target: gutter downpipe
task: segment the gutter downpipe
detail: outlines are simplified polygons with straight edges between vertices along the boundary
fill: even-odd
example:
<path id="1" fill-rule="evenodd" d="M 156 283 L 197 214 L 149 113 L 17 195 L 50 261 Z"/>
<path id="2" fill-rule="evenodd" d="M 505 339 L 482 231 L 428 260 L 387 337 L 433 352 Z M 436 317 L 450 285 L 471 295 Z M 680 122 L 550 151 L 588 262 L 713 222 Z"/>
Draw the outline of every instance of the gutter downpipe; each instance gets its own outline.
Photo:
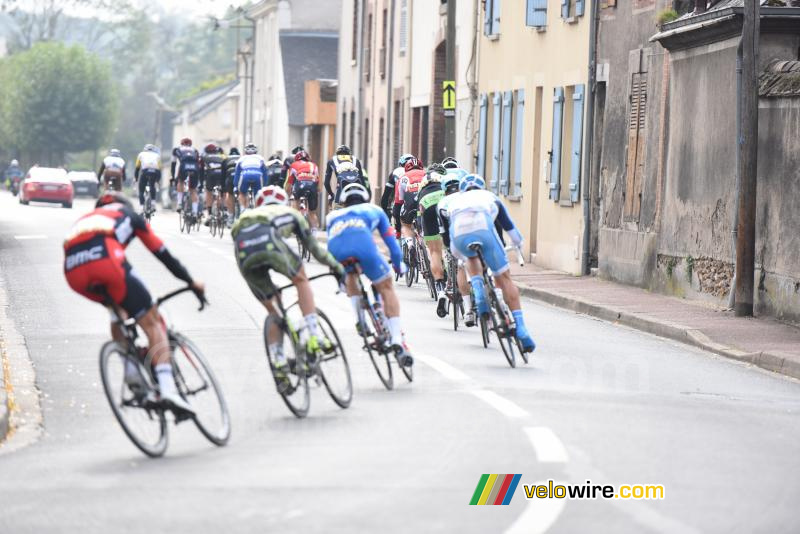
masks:
<path id="1" fill-rule="evenodd" d="M 248 138 L 245 142 L 253 142 L 253 126 L 254 104 L 254 81 L 256 68 L 257 40 L 257 26 L 256 21 L 246 10 L 243 14 L 243 18 L 252 24 L 252 40 L 251 63 L 249 85 L 249 92 L 248 96 L 249 104 L 249 119 L 245 127 L 245 134 Z"/>
<path id="2" fill-rule="evenodd" d="M 590 264 L 589 260 L 591 236 L 591 187 L 592 179 L 591 175 L 594 127 L 594 113 L 596 94 L 596 71 L 597 37 L 599 23 L 598 0 L 592 0 L 589 57 L 589 70 L 588 74 L 590 95 L 586 108 L 586 149 L 584 153 L 584 181 L 582 192 L 584 227 L 582 244 L 581 265 L 581 275 L 590 275 Z"/>
<path id="3" fill-rule="evenodd" d="M 737 49 L 736 68 L 736 93 L 737 97 L 736 118 L 736 161 L 735 184 L 733 218 L 733 224 L 731 232 L 732 240 L 732 261 L 734 268 L 734 274 L 731 282 L 728 300 L 728 307 L 733 309 L 735 304 L 735 291 L 737 276 L 736 266 L 737 260 L 737 255 L 736 250 L 738 237 L 739 205 L 741 185 L 741 178 L 740 165 L 743 141 L 742 120 L 743 56 L 743 41 L 740 39 Z"/>
<path id="4" fill-rule="evenodd" d="M 385 171 L 393 168 L 392 140 L 393 124 L 392 120 L 399 120 L 393 114 L 393 76 L 394 54 L 395 15 L 396 11 L 396 0 L 391 0 L 390 13 L 390 22 L 388 50 L 383 52 L 388 54 L 387 71 L 387 100 L 386 107 L 384 159 L 388 164 L 386 169 L 381 169 L 382 162 L 378 162 L 378 169 L 382 171 L 377 178 L 377 186 L 376 191 L 382 192 L 385 176 Z"/>

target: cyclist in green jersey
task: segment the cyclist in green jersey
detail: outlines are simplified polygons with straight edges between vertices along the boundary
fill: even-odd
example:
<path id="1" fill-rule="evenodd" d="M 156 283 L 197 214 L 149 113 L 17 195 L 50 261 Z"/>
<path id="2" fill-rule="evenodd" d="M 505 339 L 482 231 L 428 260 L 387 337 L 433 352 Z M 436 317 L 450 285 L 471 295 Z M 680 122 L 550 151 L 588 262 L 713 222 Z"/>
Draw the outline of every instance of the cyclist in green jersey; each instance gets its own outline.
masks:
<path id="1" fill-rule="evenodd" d="M 443 266 L 443 251 L 440 233 L 437 205 L 444 196 L 440 183 L 442 178 L 448 172 L 441 164 L 432 164 L 428 169 L 417 197 L 419 214 L 422 219 L 422 225 L 424 240 L 430 256 L 431 272 L 434 278 L 437 292 L 437 316 L 442 317 L 447 316 L 447 297 L 445 289 L 446 284 Z"/>

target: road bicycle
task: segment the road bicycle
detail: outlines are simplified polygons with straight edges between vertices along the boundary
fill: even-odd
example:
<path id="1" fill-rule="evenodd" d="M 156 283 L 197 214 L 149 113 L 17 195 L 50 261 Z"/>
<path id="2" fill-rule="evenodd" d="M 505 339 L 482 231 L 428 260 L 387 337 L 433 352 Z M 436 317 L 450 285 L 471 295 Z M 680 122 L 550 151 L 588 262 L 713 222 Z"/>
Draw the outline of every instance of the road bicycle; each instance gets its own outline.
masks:
<path id="1" fill-rule="evenodd" d="M 311 252 L 305 244 L 304 240 L 299 235 L 296 237 L 298 245 L 298 251 L 301 258 L 305 261 L 311 261 Z M 298 209 L 305 219 L 310 229 L 310 221 L 308 213 L 308 198 L 302 195 L 298 201 Z"/>
<path id="2" fill-rule="evenodd" d="M 147 183 L 145 187 L 144 196 L 144 202 L 143 207 L 142 214 L 148 223 L 151 221 L 152 217 L 155 213 L 155 208 L 154 191 L 151 191 L 151 184 Z"/>
<path id="3" fill-rule="evenodd" d="M 489 308 L 489 312 L 480 316 L 480 324 L 484 347 L 488 346 L 491 331 L 495 334 L 506 359 L 512 368 L 516 367 L 515 346 L 527 365 L 529 356 L 516 335 L 516 325 L 513 315 L 504 300 L 500 289 L 495 287 L 494 278 L 490 273 L 484 258 L 481 245 L 477 243 L 469 244 L 469 249 L 475 252 L 481 264 L 485 295 Z M 518 250 L 520 264 L 523 264 L 521 254 Z"/>
<path id="4" fill-rule="evenodd" d="M 321 348 L 309 354 L 302 338 L 303 318 L 297 301 L 284 308 L 281 294 L 285 290 L 291 288 L 293 283 L 278 288 L 276 300 L 278 315 L 268 315 L 264 322 L 263 334 L 269 365 L 279 394 L 290 411 L 298 418 L 307 416 L 310 406 L 310 382 L 317 386 L 324 385 L 331 399 L 340 407 L 344 409 L 350 406 L 353 393 L 352 380 L 346 355 L 337 332 L 325 313 L 316 309 L 321 336 L 328 339 L 332 345 L 331 350 L 325 351 Z M 289 370 L 285 377 L 279 375 L 275 365 L 275 356 L 270 348 L 268 333 L 273 325 L 280 330 L 280 342 L 288 363 L 284 369 Z M 309 281 L 332 275 L 330 272 L 311 277 Z"/>
<path id="5" fill-rule="evenodd" d="M 212 237 L 218 234 L 221 239 L 222 238 L 227 222 L 227 212 L 222 205 L 222 189 L 220 185 L 215 185 L 212 191 L 212 197 L 211 212 L 209 216 L 209 227 Z"/>
<path id="6" fill-rule="evenodd" d="M 193 214 L 192 192 L 188 187 L 184 187 L 183 199 L 181 205 L 181 212 L 179 220 L 180 231 L 189 234 L 192 230 L 199 231 L 202 217 L 202 213 Z M 194 171 L 188 171 L 184 181 L 185 186 L 191 183 L 191 180 L 194 175 Z M 199 189 L 197 189 L 195 194 L 200 195 Z"/>
<path id="7" fill-rule="evenodd" d="M 168 439 L 166 409 L 159 399 L 159 389 L 147 355 L 147 347 L 138 345 L 139 331 L 134 318 L 116 320 L 125 341 L 109 341 L 102 346 L 99 359 L 101 377 L 105 394 L 115 417 L 130 440 L 146 455 L 152 457 L 162 456 L 167 449 Z M 170 359 L 179 395 L 195 409 L 195 415 L 174 414 L 175 425 L 189 419 L 193 420 L 198 429 L 209 441 L 218 446 L 226 445 L 230 435 L 230 418 L 227 405 L 218 382 L 206 359 L 194 343 L 185 336 L 165 325 L 170 348 Z M 156 306 L 193 289 L 185 286 L 157 299 Z M 117 318 L 124 316 L 119 307 L 106 297 L 106 302 L 115 312 Z M 199 309 L 203 310 L 206 303 L 202 298 Z"/>
<path id="8" fill-rule="evenodd" d="M 377 290 L 373 285 L 368 292 L 361 278 L 362 271 L 358 261 L 352 257 L 341 262 L 345 267 L 353 266 L 357 274 L 357 285 L 360 298 L 360 306 L 367 320 L 360 330 L 363 343 L 362 348 L 367 352 L 380 380 L 388 390 L 393 389 L 394 385 L 392 366 L 396 364 L 409 382 L 413 382 L 413 367 L 400 365 L 396 360 L 396 355 L 391 343 L 391 336 L 381 297 Z"/>
<path id="9" fill-rule="evenodd" d="M 464 299 L 459 290 L 457 277 L 459 266 L 459 262 L 449 249 L 445 249 L 445 261 L 447 273 L 446 286 L 446 293 L 448 297 L 449 307 L 448 311 L 452 312 L 454 331 L 457 331 L 460 324 L 461 319 L 465 317 Z"/>

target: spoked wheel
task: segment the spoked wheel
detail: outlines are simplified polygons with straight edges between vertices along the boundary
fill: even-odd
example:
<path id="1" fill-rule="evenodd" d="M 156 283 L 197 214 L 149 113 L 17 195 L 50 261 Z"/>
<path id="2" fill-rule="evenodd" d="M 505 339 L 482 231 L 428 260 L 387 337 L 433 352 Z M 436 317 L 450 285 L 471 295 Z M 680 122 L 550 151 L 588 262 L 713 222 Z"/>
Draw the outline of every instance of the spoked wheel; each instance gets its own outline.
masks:
<path id="1" fill-rule="evenodd" d="M 384 350 L 385 345 L 383 338 L 387 335 L 384 326 L 380 324 L 375 312 L 368 310 L 367 314 L 370 318 L 371 325 L 366 328 L 371 328 L 371 332 L 366 331 L 362 332 L 362 337 L 364 346 L 381 381 L 387 390 L 392 390 L 394 385 L 392 369 L 390 357 L 391 353 Z"/>
<path id="2" fill-rule="evenodd" d="M 451 301 L 452 312 L 453 316 L 453 321 L 454 331 L 457 331 L 459 326 L 459 317 L 463 317 L 464 313 L 463 303 L 463 299 L 457 287 L 454 285 L 453 297 Z"/>
<path id="3" fill-rule="evenodd" d="M 408 250 L 408 261 L 407 270 L 405 276 L 405 280 L 407 287 L 411 287 L 413 285 L 416 275 L 417 268 L 417 264 L 416 251 L 414 247 L 410 247 Z"/>
<path id="4" fill-rule="evenodd" d="M 501 303 L 493 289 L 487 292 L 489 295 L 489 302 L 491 310 L 491 328 L 498 337 L 498 341 L 506 359 L 512 368 L 516 368 L 516 362 L 514 350 L 514 336 Z"/>
<path id="5" fill-rule="evenodd" d="M 482 341 L 484 348 L 488 347 L 490 340 L 490 329 L 489 320 L 484 314 L 479 314 L 479 319 L 482 337 Z"/>
<path id="6" fill-rule="evenodd" d="M 174 332 L 170 344 L 176 347 L 173 353 L 173 371 L 178 389 L 181 395 L 192 407 L 195 411 L 194 422 L 202 434 L 210 441 L 218 446 L 225 446 L 230 436 L 230 418 L 227 405 L 218 382 L 207 362 L 197 347 L 187 338 Z"/>
<path id="7" fill-rule="evenodd" d="M 338 334 L 328 318 L 321 310 L 317 310 L 319 320 L 318 323 L 324 337 L 334 344 L 333 351 L 329 354 L 323 354 L 319 363 L 319 372 L 327 391 L 334 402 L 341 408 L 347 408 L 351 404 L 353 393 L 352 381 L 349 366 L 344 349 L 340 341 Z"/>
<path id="8" fill-rule="evenodd" d="M 216 237 L 217 225 L 217 211 L 216 206 L 212 206 L 212 210 L 209 216 L 209 230 L 212 237 Z"/>
<path id="9" fill-rule="evenodd" d="M 227 210 L 222 210 L 220 213 L 220 217 L 219 221 L 218 232 L 219 237 L 222 238 L 228 221 L 228 216 Z"/>
<path id="10" fill-rule="evenodd" d="M 425 277 L 431 298 L 434 300 L 437 300 L 437 296 L 436 285 L 432 272 L 430 258 L 428 254 L 427 249 L 423 249 L 423 261 L 425 273 Z"/>
<path id="11" fill-rule="evenodd" d="M 413 382 L 413 366 L 403 366 L 398 364 L 398 365 L 408 381 L 409 382 Z"/>
<path id="12" fill-rule="evenodd" d="M 182 206 L 182 211 L 179 215 L 179 220 L 180 232 L 182 233 L 186 231 L 187 231 L 187 217 L 185 213 L 185 206 Z"/>
<path id="13" fill-rule="evenodd" d="M 100 354 L 100 372 L 105 393 L 115 417 L 130 440 L 147 456 L 158 457 L 165 453 L 168 443 L 166 418 L 162 409 L 155 404 L 153 382 L 149 372 L 116 342 L 108 342 L 102 348 Z M 125 373 L 126 365 L 137 369 L 141 383 L 147 385 L 147 391 L 134 393 L 125 382 Z"/>
<path id="14" fill-rule="evenodd" d="M 298 418 L 302 418 L 307 415 L 310 405 L 310 394 L 306 373 L 299 368 L 304 367 L 305 355 L 299 353 L 283 320 L 268 316 L 265 321 L 263 334 L 267 355 L 268 362 L 275 381 L 277 391 L 290 411 Z M 279 329 L 281 338 L 280 344 L 287 359 L 288 364 L 285 369 L 285 380 L 280 377 L 275 367 L 275 355 L 271 352 L 268 333 L 272 327 Z"/>

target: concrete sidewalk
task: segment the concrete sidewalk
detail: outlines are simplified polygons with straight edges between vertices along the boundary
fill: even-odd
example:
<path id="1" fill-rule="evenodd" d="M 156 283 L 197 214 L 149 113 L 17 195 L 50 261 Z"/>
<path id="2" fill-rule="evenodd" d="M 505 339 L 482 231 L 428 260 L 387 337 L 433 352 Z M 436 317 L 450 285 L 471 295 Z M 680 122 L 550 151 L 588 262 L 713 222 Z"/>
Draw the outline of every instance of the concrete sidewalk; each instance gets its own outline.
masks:
<path id="1" fill-rule="evenodd" d="M 531 265 L 520 267 L 513 265 L 512 276 L 523 295 L 563 308 L 620 324 L 660 336 L 691 344 L 723 356 L 753 364 L 766 369 L 800 379 L 800 328 L 766 318 L 738 318 L 731 312 L 700 303 L 648 292 L 642 289 L 590 277 L 576 277 L 562 272 L 545 270 Z"/>

